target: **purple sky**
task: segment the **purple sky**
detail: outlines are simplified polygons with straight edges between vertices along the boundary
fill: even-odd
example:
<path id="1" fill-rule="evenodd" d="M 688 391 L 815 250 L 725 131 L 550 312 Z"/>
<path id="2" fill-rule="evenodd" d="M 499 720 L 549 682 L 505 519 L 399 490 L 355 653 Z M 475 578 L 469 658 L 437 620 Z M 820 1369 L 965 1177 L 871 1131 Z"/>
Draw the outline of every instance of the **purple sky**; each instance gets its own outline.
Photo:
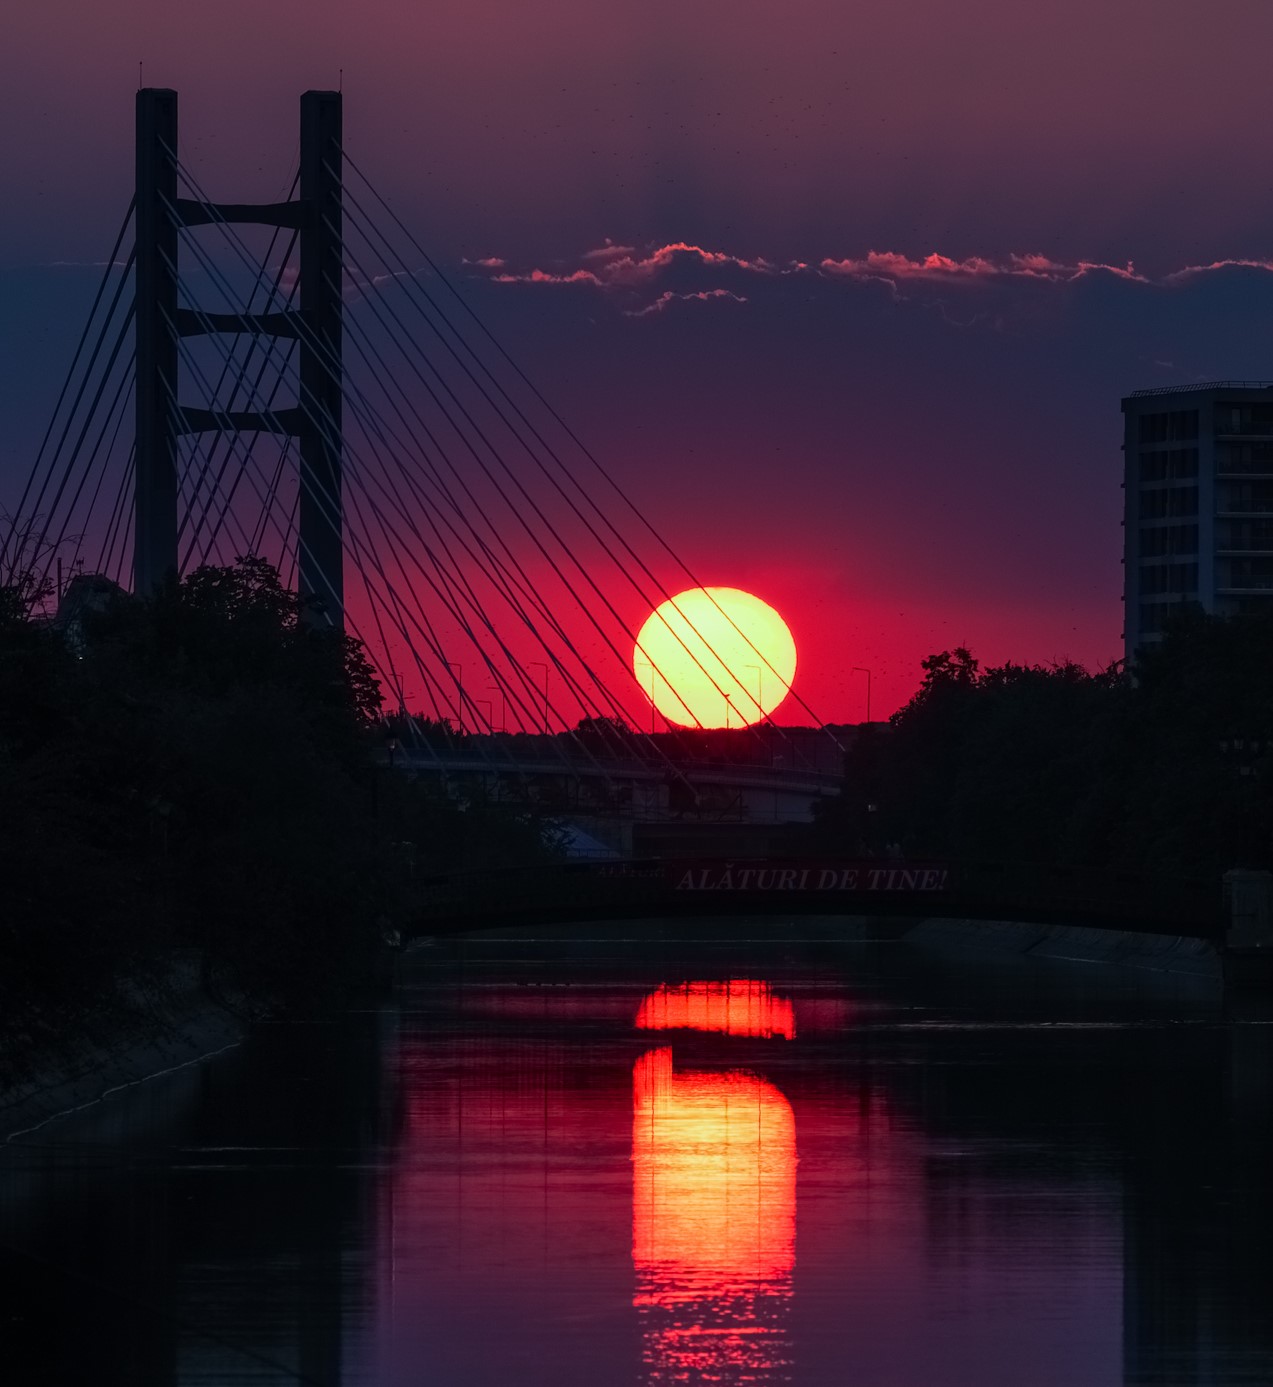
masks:
<path id="1" fill-rule="evenodd" d="M 962 641 L 987 660 L 1074 658 L 1098 665 L 1120 654 L 1120 395 L 1134 388 L 1208 378 L 1273 376 L 1266 357 L 1272 290 L 1265 70 L 1273 13 L 1263 0 L 1020 3 L 659 3 L 636 7 L 484 0 L 446 7 L 330 3 L 50 3 L 7 8 L 0 24 L 0 180 L 7 214 L 0 220 L 0 503 L 12 500 L 78 331 L 93 277 L 130 195 L 133 91 L 141 58 L 147 83 L 181 91 L 183 154 L 215 195 L 242 200 L 283 197 L 295 156 L 296 95 L 344 80 L 347 146 L 436 256 L 466 280 L 474 304 L 705 581 L 751 589 L 786 615 L 801 651 L 800 693 L 829 720 L 862 716 L 859 664 L 874 669 L 877 716 L 910 695 L 923 654 Z"/>

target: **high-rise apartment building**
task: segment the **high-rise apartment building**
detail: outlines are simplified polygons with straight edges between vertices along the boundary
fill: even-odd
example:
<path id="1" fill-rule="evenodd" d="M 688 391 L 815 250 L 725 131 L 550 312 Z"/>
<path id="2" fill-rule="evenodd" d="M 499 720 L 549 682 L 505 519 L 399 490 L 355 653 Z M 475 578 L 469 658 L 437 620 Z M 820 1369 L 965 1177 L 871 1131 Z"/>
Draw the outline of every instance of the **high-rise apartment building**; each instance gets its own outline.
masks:
<path id="1" fill-rule="evenodd" d="M 1130 661 L 1138 648 L 1160 639 L 1172 612 L 1189 605 L 1211 614 L 1230 615 L 1256 608 L 1273 610 L 1273 382 L 1217 382 L 1176 389 L 1141 390 L 1124 398 L 1124 542 L 1125 654 Z"/>

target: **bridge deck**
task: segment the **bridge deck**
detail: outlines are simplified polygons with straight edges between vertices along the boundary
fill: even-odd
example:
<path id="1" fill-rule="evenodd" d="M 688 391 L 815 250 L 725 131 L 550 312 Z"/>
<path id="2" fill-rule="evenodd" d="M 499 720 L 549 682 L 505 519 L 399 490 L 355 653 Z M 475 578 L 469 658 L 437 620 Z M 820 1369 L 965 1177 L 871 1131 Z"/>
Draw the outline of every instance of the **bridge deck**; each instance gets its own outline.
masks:
<path id="1" fill-rule="evenodd" d="M 812 795 L 840 793 L 842 773 L 809 768 L 728 762 L 687 762 L 670 769 L 666 763 L 643 761 L 637 758 L 594 761 L 580 757 L 565 759 L 519 759 L 410 750 L 396 753 L 395 763 L 420 772 L 459 775 L 488 775 L 512 778 L 573 777 L 665 783 L 669 775 L 681 776 L 694 785 L 708 785 Z"/>

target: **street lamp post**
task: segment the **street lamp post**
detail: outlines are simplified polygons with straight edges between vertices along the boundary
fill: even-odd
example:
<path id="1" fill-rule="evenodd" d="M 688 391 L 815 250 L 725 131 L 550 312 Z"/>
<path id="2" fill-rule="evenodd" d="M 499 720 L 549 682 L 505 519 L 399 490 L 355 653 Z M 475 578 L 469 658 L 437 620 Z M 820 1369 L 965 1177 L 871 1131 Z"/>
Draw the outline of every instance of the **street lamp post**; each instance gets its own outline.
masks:
<path id="1" fill-rule="evenodd" d="M 852 667 L 851 672 L 858 672 L 866 674 L 866 721 L 869 725 L 871 721 L 871 671 L 864 667 Z"/>
<path id="2" fill-rule="evenodd" d="M 650 671 L 650 686 L 649 690 L 650 710 L 650 731 L 653 736 L 656 731 L 656 707 L 654 699 L 654 683 L 655 671 L 652 663 L 638 660 L 635 664 L 636 669 L 645 668 Z"/>
<path id="3" fill-rule="evenodd" d="M 454 662 L 444 661 L 448 670 L 453 672 L 458 671 L 455 675 L 457 687 L 457 697 L 456 702 L 458 729 L 462 734 L 464 729 L 462 669 L 464 665 L 460 662 Z"/>
<path id="4" fill-rule="evenodd" d="M 752 721 L 758 721 L 764 717 L 763 696 L 763 671 L 759 665 L 748 664 L 743 667 L 755 671 L 757 675 L 757 687 L 755 699 L 757 717 Z M 773 753 L 772 738 L 767 738 L 770 744 L 771 760 L 771 767 L 773 760 Z"/>
<path id="5" fill-rule="evenodd" d="M 869 801 L 866 805 L 867 817 L 867 842 L 868 850 L 873 856 L 877 850 L 878 838 L 878 822 L 879 804 Z"/>
<path id="6" fill-rule="evenodd" d="M 507 692 L 503 685 L 491 684 L 487 689 L 499 692 L 501 696 L 501 732 L 507 732 Z"/>

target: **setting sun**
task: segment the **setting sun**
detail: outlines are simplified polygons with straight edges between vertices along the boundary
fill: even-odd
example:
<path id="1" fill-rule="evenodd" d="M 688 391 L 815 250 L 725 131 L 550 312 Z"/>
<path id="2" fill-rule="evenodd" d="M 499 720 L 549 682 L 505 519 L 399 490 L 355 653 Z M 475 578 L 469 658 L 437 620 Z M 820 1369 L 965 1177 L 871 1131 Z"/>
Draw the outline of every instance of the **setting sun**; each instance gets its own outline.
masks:
<path id="1" fill-rule="evenodd" d="M 796 667 L 796 647 L 789 628 L 777 611 L 750 593 L 731 587 L 688 589 L 658 606 L 641 628 L 633 657 L 634 674 L 647 697 L 661 714 L 675 725 L 711 728 L 740 727 L 760 721 L 778 707 L 789 691 Z"/>

